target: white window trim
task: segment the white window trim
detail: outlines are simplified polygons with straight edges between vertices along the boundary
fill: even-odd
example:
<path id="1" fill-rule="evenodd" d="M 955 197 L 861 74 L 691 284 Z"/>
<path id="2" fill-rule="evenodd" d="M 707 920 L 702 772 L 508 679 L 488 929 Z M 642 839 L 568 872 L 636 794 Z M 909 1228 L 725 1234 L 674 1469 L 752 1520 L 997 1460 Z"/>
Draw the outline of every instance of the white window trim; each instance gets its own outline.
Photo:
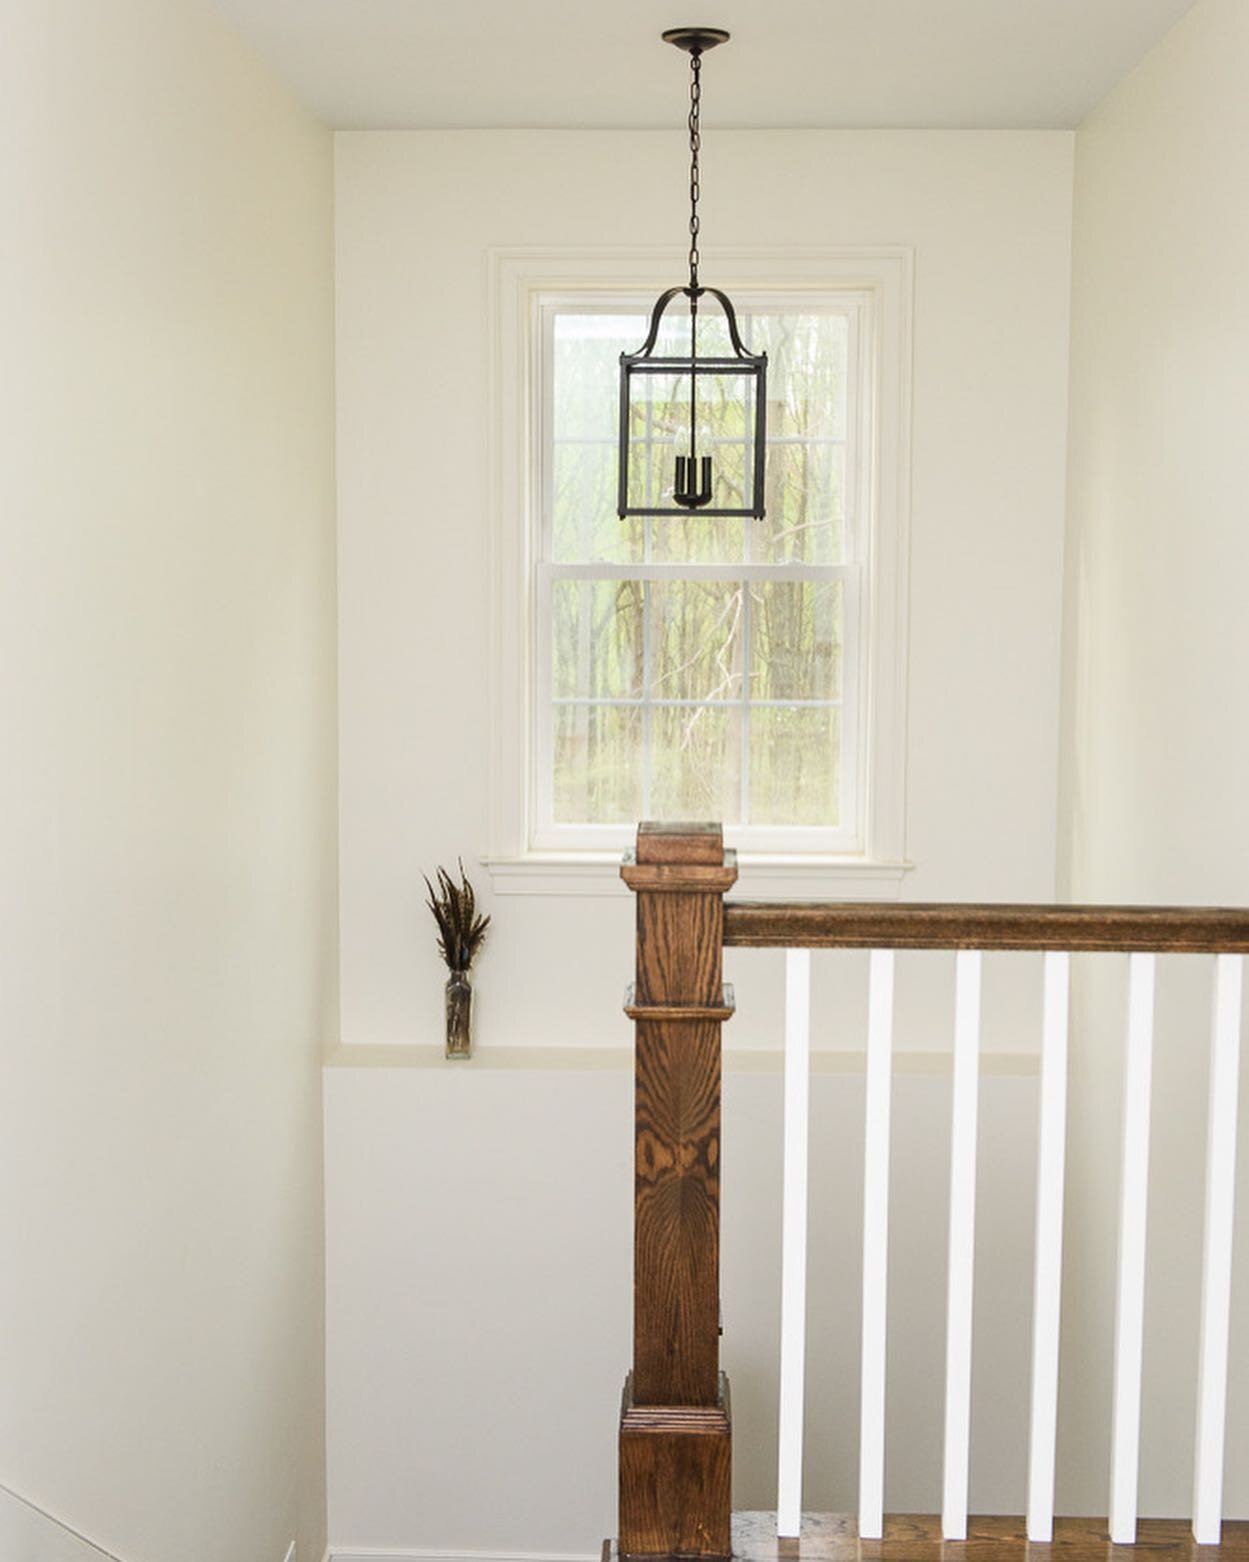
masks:
<path id="1" fill-rule="evenodd" d="M 542 342 L 534 323 L 539 295 L 660 290 L 671 282 L 673 259 L 669 249 L 496 248 L 489 251 L 491 498 L 490 537 L 491 645 L 490 839 L 482 857 L 499 893 L 599 894 L 620 892 L 619 850 L 535 850 L 528 841 L 534 781 L 530 739 L 538 641 L 532 517 L 540 513 L 540 475 L 533 458 L 532 386 L 540 382 Z M 707 250 L 703 269 L 729 291 L 785 292 L 855 290 L 872 297 L 875 332 L 867 367 L 875 379 L 875 488 L 867 517 L 872 534 L 863 588 L 872 627 L 864 676 L 860 751 L 873 759 L 862 801 L 862 851 L 839 854 L 740 853 L 752 895 L 895 899 L 908 866 L 905 856 L 905 774 L 913 253 L 909 247 L 823 249 L 802 247 Z"/>

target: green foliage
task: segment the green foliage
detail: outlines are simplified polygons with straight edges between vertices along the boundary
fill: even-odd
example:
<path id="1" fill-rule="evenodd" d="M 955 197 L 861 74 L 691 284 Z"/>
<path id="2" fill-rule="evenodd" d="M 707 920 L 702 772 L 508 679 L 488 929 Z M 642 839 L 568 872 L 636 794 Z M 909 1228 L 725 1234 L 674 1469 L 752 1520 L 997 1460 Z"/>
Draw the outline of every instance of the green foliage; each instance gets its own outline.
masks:
<path id="1" fill-rule="evenodd" d="M 436 870 L 437 890 L 423 874 L 428 892 L 428 906 L 439 928 L 438 946 L 444 962 L 452 973 L 468 972 L 485 937 L 491 918 L 476 911 L 475 894 L 465 874 L 462 861 L 458 861 L 460 880 L 458 884 L 441 866 Z"/>

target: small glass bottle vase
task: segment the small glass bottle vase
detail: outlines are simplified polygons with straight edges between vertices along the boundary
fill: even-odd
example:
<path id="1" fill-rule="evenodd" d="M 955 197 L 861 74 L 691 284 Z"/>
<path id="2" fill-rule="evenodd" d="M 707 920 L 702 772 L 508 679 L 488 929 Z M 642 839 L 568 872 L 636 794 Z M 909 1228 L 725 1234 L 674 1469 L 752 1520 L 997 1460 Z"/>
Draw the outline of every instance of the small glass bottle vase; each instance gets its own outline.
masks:
<path id="1" fill-rule="evenodd" d="M 452 972 L 445 985 L 446 1047 L 445 1055 L 448 1059 L 469 1058 L 471 1054 L 472 1003 L 473 994 L 468 972 Z"/>

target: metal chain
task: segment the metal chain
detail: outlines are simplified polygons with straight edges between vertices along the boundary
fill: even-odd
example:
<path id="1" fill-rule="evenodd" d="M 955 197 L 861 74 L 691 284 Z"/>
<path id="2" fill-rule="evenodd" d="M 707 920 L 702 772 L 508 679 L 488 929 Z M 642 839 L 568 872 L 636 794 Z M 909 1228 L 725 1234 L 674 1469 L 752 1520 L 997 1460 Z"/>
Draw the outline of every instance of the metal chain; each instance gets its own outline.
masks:
<path id="1" fill-rule="evenodd" d="M 691 51 L 691 76 L 690 107 L 688 119 L 691 160 L 690 171 L 690 214 L 689 229 L 690 235 L 689 266 L 691 290 L 697 290 L 700 257 L 698 243 L 700 224 L 698 209 L 700 194 L 700 177 L 699 158 L 700 146 L 701 60 L 699 51 Z"/>

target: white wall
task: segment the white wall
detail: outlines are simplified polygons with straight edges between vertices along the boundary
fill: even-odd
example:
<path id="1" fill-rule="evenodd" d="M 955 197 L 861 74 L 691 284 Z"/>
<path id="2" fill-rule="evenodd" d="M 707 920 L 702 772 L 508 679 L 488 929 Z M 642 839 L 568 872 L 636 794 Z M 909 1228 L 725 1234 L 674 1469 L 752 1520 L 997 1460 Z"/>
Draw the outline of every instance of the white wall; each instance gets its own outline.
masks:
<path id="1" fill-rule="evenodd" d="M 1243 583 L 1249 574 L 1249 529 L 1245 524 L 1249 445 L 1244 438 L 1245 364 L 1249 354 L 1249 210 L 1239 158 L 1249 127 L 1244 75 L 1249 58 L 1249 10 L 1235 0 L 1203 0 L 1081 130 L 1078 141 L 1071 437 L 1068 677 L 1063 866 L 1077 892 L 1244 903 L 1249 896 L 1249 726 L 1238 718 L 1249 645 Z"/>
<path id="2" fill-rule="evenodd" d="M 471 1063 L 446 1065 L 416 1047 L 343 1048 L 327 1071 L 328 1434 L 331 1544 L 348 1555 L 374 1547 L 596 1557 L 603 1538 L 614 1533 L 618 1404 L 631 1345 L 632 1071 L 625 1049 L 600 1049 L 596 1065 L 502 1048 Z M 930 1056 L 895 1079 L 893 1247 L 891 1258 L 888 1500 L 891 1511 L 932 1511 L 940 1501 L 944 1291 L 950 1076 Z M 775 1508 L 782 1078 L 776 1054 L 736 1055 L 724 1076 L 723 1362 L 733 1385 L 735 1508 Z M 827 1055 L 813 1077 L 809 1359 L 805 1506 L 816 1511 L 853 1511 L 857 1498 L 858 1365 L 864 1085 L 860 1058 Z M 973 1502 L 976 1511 L 1018 1511 L 1025 1478 L 1036 1076 L 1024 1069 L 983 1079 L 981 1151 L 993 1170 L 982 1186 L 973 1426 Z M 865 956 L 816 956 L 849 981 L 865 977 Z M 779 953 L 756 954 L 760 965 L 784 964 Z"/>
<path id="3" fill-rule="evenodd" d="M 474 133 L 340 134 L 337 145 L 342 1033 L 347 1043 L 411 1043 L 383 1066 L 328 1071 L 329 1419 L 331 1539 L 337 1544 L 591 1551 L 612 1528 L 616 1402 L 628 1358 L 629 1092 L 621 996 L 633 959 L 630 898 L 500 897 L 477 981 L 479 1061 L 448 1068 L 419 1050 L 441 1037 L 441 982 L 419 872 L 481 851 L 487 835 L 489 391 L 488 247 L 669 244 L 679 266 L 683 189 L 680 133 Z M 712 136 L 705 156 L 704 231 L 723 245 L 914 245 L 916 260 L 909 742 L 908 897 L 1053 898 L 1072 139 L 1068 134 L 737 133 Z M 734 1378 L 738 1506 L 774 1503 L 779 1075 L 749 1051 L 778 1045 L 781 959 L 732 951 L 740 1011 L 725 1033 L 734 1058 L 726 1089 L 726 1362 Z M 1039 971 L 988 962 L 985 1045 L 1023 1073 L 991 1082 L 985 1146 L 1000 1152 L 987 1188 L 973 1501 L 1008 1511 L 1022 1503 L 1024 1421 L 1001 1386 L 1021 1390 L 1026 1370 L 1026 1266 L 1010 1257 L 1030 1237 Z M 899 1204 L 890 1504 L 931 1509 L 939 1498 L 942 1193 L 949 1079 L 900 1077 L 908 1099 L 895 1162 Z M 814 1303 L 811 1503 L 841 1509 L 853 1504 L 857 1321 L 853 1251 L 862 1082 L 821 1074 Z M 899 1007 L 899 1045 L 928 1069 L 949 1045 L 953 962 L 910 962 Z M 863 981 L 817 959 L 817 1047 L 852 1053 L 862 1045 Z M 472 872 L 489 902 L 488 872 Z"/>
<path id="4" fill-rule="evenodd" d="M 0 1120 L 0 1479 L 132 1562 L 281 1562 L 291 1538 L 312 1562 L 323 1548 L 320 1056 L 336 1025 L 332 308 L 332 165 L 328 140 L 213 18 L 172 0 L 0 0 L 0 205 L 5 215 L 0 257 L 0 733 L 0 991 L 4 992 Z"/>
<path id="5" fill-rule="evenodd" d="M 489 424 L 487 250 L 491 245 L 592 246 L 669 244 L 679 271 L 684 191 L 681 134 L 498 132 L 362 133 L 337 136 L 341 858 L 343 1038 L 349 1042 L 433 1041 L 441 1028 L 441 980 L 422 902 L 420 870 L 480 852 L 487 838 Z M 908 851 L 916 866 L 904 893 L 916 897 L 1049 898 L 1053 891 L 1072 136 L 1060 133 L 879 133 L 721 132 L 708 139 L 704 182 L 705 276 L 713 277 L 715 245 L 914 245 L 916 253 Z M 618 899 L 552 898 L 501 902 L 478 979 L 481 1036 L 502 1044 L 568 1044 L 624 1038 L 617 1005 L 627 972 L 630 911 L 623 890 Z M 774 1040 L 772 986 L 756 1010 L 745 993 L 732 1044 Z"/>
<path id="6" fill-rule="evenodd" d="M 1249 732 L 1243 717 L 1249 660 L 1246 391 L 1249 350 L 1249 213 L 1243 156 L 1249 141 L 1249 11 L 1240 0 L 1202 0 L 1078 132 L 1075 182 L 1070 453 L 1059 888 L 1080 900 L 1245 904 L 1249 899 Z M 1162 974 L 1152 1164 L 1142 1477 L 1157 1512 L 1189 1513 L 1197 1336 L 1195 1271 L 1200 1261 L 1210 962 L 1191 958 Z M 1122 972 L 1078 982 L 1070 1153 L 1072 1177 L 1086 1195 L 1069 1201 L 1068 1317 L 1060 1458 L 1105 1489 L 1114 1216 L 1122 1061 Z M 1228 1512 L 1245 1512 L 1249 1497 L 1249 1160 L 1241 1149 L 1228 1458 Z M 1248 1078 L 1240 1122 L 1249 1125 Z"/>

